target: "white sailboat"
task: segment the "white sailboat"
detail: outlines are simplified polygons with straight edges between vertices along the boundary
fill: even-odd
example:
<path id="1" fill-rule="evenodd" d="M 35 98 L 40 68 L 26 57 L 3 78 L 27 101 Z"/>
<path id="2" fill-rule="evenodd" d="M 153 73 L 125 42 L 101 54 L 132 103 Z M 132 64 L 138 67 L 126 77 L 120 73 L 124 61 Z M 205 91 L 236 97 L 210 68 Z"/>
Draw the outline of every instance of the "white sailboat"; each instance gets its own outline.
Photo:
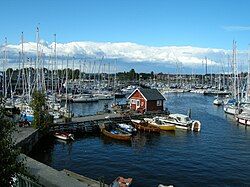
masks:
<path id="1" fill-rule="evenodd" d="M 237 67 L 236 60 L 236 43 L 237 42 L 233 41 L 233 57 L 232 61 L 233 65 L 233 83 L 232 87 L 233 99 L 230 99 L 224 106 L 224 112 L 228 114 L 235 115 L 239 113 L 239 104 L 240 100 L 239 95 L 239 83 Z M 237 101 L 236 99 L 237 97 Z"/>
<path id="2" fill-rule="evenodd" d="M 69 111 L 68 106 L 68 59 L 67 57 L 67 62 L 66 73 L 65 88 L 66 94 L 65 92 L 66 97 L 65 95 L 66 99 L 65 102 L 65 106 L 60 108 L 60 110 L 59 110 L 63 117 L 64 116 L 65 118 L 69 118 L 73 117 L 73 114 Z"/>

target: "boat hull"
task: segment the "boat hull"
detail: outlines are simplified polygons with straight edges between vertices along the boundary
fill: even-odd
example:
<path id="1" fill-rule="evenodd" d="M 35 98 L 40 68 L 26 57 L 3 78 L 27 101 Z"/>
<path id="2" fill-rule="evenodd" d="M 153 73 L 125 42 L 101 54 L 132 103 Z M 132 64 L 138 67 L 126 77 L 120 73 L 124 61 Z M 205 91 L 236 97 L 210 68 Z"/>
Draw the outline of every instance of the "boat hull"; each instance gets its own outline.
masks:
<path id="1" fill-rule="evenodd" d="M 166 131 L 174 131 L 176 129 L 175 125 L 160 125 L 158 126 L 161 130 Z"/>
<path id="2" fill-rule="evenodd" d="M 68 133 L 67 134 L 65 133 L 55 133 L 54 136 L 55 137 L 62 140 L 67 140 L 65 141 L 70 140 L 74 140 L 74 138 L 72 134 Z"/>
<path id="3" fill-rule="evenodd" d="M 143 124 L 139 124 L 133 123 L 136 129 L 140 131 L 149 132 L 158 133 L 162 130 L 159 128 L 151 125 Z"/>
<path id="4" fill-rule="evenodd" d="M 101 128 L 101 131 L 104 135 L 113 139 L 124 141 L 130 141 L 131 139 L 131 134 L 114 134 L 108 131 L 104 128 Z"/>
<path id="5" fill-rule="evenodd" d="M 250 126 L 250 118 L 245 117 L 240 115 L 239 115 L 235 117 L 236 121 L 241 124 L 244 125 Z"/>
<path id="6" fill-rule="evenodd" d="M 238 111 L 237 107 L 232 106 L 234 107 L 230 106 L 225 106 L 224 108 L 224 112 L 231 115 L 235 115 L 239 112 Z"/>

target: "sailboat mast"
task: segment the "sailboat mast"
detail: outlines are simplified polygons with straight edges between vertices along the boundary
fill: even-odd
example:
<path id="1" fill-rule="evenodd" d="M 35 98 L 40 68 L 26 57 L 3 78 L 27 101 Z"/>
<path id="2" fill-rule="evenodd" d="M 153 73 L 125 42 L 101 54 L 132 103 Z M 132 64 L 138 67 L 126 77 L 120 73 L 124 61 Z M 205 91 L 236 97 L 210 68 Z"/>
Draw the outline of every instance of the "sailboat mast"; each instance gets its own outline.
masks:
<path id="1" fill-rule="evenodd" d="M 247 102 L 248 100 L 249 94 L 250 84 L 249 86 L 250 82 L 250 45 L 249 43 L 248 56 L 247 60 L 248 64 L 248 68 L 247 79 L 246 89 L 245 98 Z"/>
<path id="2" fill-rule="evenodd" d="M 68 91 L 67 93 L 68 89 L 68 84 L 67 86 L 68 78 L 68 60 L 69 56 L 67 57 L 66 70 L 66 79 L 65 83 L 66 91 L 66 98 L 65 107 L 67 110 L 67 105 L 68 95 Z"/>
<path id="3" fill-rule="evenodd" d="M 56 76 L 57 84 L 58 85 L 56 85 L 58 89 L 59 94 L 60 96 L 60 85 L 59 80 L 60 82 L 59 77 L 59 73 L 57 61 L 57 43 L 56 34 L 54 34 L 54 50 L 55 62 L 56 74 L 57 78 Z"/>
<path id="4" fill-rule="evenodd" d="M 39 82 L 38 84 L 39 80 L 39 39 L 40 41 L 39 36 L 39 27 L 37 27 L 36 32 L 36 40 L 37 44 L 36 55 L 36 61 L 35 65 L 36 75 L 36 89 L 38 92 L 39 86 Z"/>
<path id="5" fill-rule="evenodd" d="M 24 40 L 23 31 L 21 34 L 21 52 L 22 66 L 22 95 L 24 99 L 25 92 L 24 94 L 25 86 L 25 81 L 24 83 L 25 78 L 24 65 L 24 47 L 23 42 L 24 44 Z"/>
<path id="6" fill-rule="evenodd" d="M 5 37 L 5 41 L 4 54 L 4 61 L 3 65 L 4 77 L 4 97 L 7 98 L 7 81 L 6 72 L 7 58 L 7 37 Z"/>
<path id="7" fill-rule="evenodd" d="M 53 97 L 54 91 L 54 64 L 53 57 L 51 57 L 52 68 L 51 73 L 51 93 Z"/>

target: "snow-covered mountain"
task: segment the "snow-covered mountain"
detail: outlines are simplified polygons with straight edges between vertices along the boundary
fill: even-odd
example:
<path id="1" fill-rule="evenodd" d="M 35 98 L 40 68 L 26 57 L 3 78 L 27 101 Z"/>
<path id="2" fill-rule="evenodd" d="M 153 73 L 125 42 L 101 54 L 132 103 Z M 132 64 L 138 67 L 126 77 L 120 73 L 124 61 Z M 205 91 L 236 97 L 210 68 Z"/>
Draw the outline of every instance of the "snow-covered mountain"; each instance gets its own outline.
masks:
<path id="1" fill-rule="evenodd" d="M 125 42 L 118 43 L 104 42 L 94 42 L 84 41 L 82 42 L 57 43 L 57 52 L 58 56 L 69 56 L 78 58 L 85 57 L 101 58 L 110 59 L 117 59 L 121 60 L 125 63 L 142 63 L 146 62 L 153 65 L 168 66 L 170 65 L 175 66 L 178 64 L 184 67 L 192 67 L 194 68 L 201 65 L 204 61 L 205 55 L 208 59 L 208 65 L 215 65 L 223 61 L 227 63 L 228 55 L 232 55 L 230 50 L 221 49 L 205 48 L 186 46 L 170 46 L 156 47 L 152 46 L 140 45 L 135 43 Z M 18 56 L 18 54 L 21 50 L 21 44 L 16 45 L 7 45 L 8 57 L 12 63 Z M 41 41 L 40 49 L 46 56 L 53 55 L 53 51 L 54 43 L 48 44 L 47 42 Z M 36 52 L 36 43 L 32 42 L 24 43 L 24 51 L 27 57 L 30 55 L 35 56 Z M 246 55 L 246 52 L 241 52 L 241 55 Z M 1 51 L 3 51 L 5 47 L 1 46 Z"/>

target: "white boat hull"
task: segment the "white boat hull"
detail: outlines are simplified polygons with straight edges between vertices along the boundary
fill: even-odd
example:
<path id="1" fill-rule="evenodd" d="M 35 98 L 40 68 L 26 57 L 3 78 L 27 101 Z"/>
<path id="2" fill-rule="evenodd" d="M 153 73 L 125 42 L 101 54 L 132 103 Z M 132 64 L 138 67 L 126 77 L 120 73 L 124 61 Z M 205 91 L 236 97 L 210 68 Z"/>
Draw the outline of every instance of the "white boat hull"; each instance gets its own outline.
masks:
<path id="1" fill-rule="evenodd" d="M 238 110 L 236 106 L 225 106 L 224 108 L 224 112 L 228 114 L 235 115 L 238 113 Z"/>
<path id="2" fill-rule="evenodd" d="M 54 136 L 59 139 L 64 140 L 74 140 L 73 134 L 63 135 L 65 134 L 55 133 Z"/>

